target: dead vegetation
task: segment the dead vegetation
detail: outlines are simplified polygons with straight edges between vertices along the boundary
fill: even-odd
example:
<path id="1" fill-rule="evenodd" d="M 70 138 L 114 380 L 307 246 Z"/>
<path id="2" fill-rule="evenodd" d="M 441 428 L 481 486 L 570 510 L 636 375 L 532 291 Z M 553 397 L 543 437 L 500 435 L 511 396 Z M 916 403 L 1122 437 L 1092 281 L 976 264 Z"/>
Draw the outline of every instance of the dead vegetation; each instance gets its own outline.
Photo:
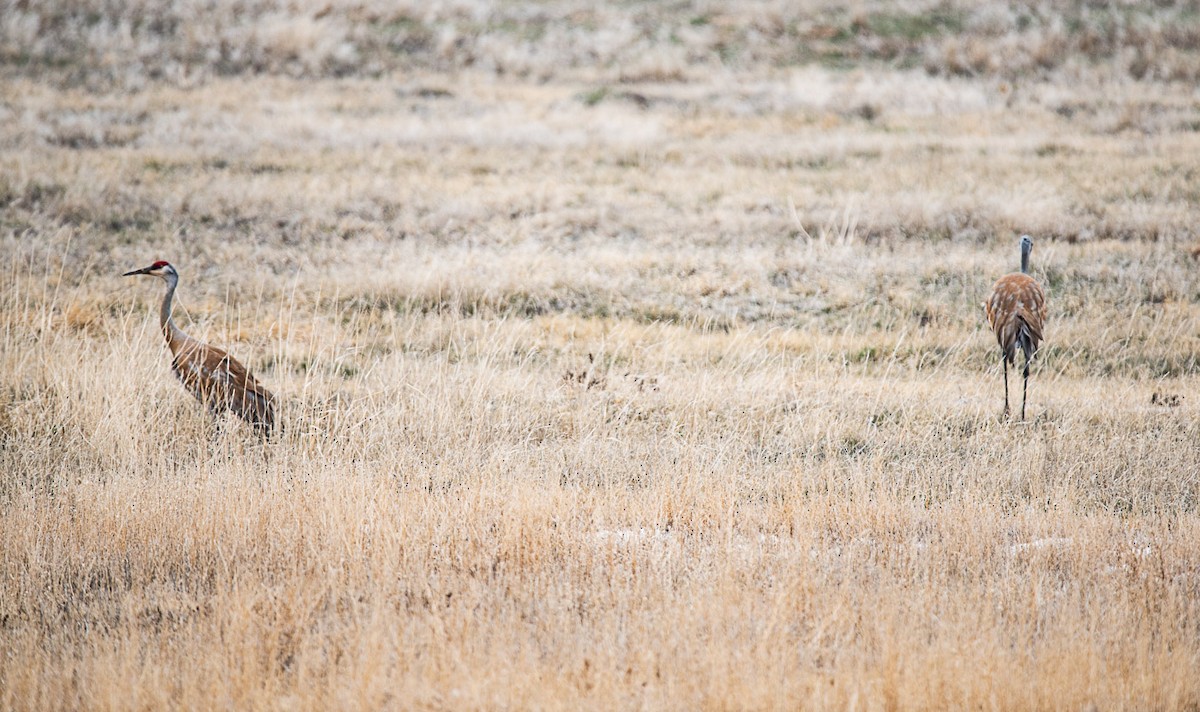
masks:
<path id="1" fill-rule="evenodd" d="M 1197 107 L 1191 88 L 1169 81 L 1191 66 L 1187 5 L 865 4 L 854 17 L 829 5 L 440 5 L 428 10 L 350 5 L 174 4 L 155 26 L 149 6 L 11 3 L 0 9 L 6 75 L 0 91 L 0 461 L 0 708 L 963 708 L 1185 709 L 1200 704 L 1200 464 L 1196 402 L 1200 293 L 1195 271 Z M 156 320 L 157 297 L 117 275 L 162 257 L 185 273 L 175 317 L 194 335 L 231 350 L 282 398 L 283 435 L 264 445 L 230 421 L 219 431 L 171 378 Z M 1034 234 L 1033 273 L 1049 292 L 1050 320 L 1030 385 L 1028 423 L 1002 422 L 999 362 L 980 307 L 993 280 L 1014 268 L 1019 233 Z M 1132 76 L 1139 51 L 1156 67 Z"/>
<path id="2" fill-rule="evenodd" d="M 1099 74 L 1114 79 L 1194 82 L 1200 74 L 1200 15 L 1192 2 L 1127 3 L 1060 0 L 1044 3 L 956 0 L 844 3 L 815 0 L 787 3 L 771 0 L 727 4 L 702 2 L 596 5 L 564 0 L 536 4 L 466 0 L 429 5 L 421 2 L 239 0 L 163 3 L 140 0 L 36 3 L 6 0 L 0 14 L 0 56 L 12 71 L 95 85 L 137 86 L 160 81 L 187 85 L 221 76 L 265 74 L 305 77 L 379 76 L 398 70 L 475 71 L 527 80 L 600 79 L 625 83 L 690 81 L 715 71 L 818 64 L 839 69 L 867 65 L 920 70 L 936 75 L 1021 79 Z"/>

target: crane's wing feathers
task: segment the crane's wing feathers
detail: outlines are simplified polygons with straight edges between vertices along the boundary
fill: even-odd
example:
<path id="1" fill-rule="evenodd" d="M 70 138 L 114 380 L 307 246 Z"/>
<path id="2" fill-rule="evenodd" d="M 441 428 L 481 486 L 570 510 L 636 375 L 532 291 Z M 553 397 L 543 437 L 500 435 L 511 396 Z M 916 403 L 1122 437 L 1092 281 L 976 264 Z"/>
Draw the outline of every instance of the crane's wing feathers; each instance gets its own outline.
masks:
<path id="1" fill-rule="evenodd" d="M 198 399 L 216 411 L 228 409 L 255 427 L 269 433 L 274 427 L 275 418 L 273 394 L 257 382 L 241 363 L 222 349 L 194 341 L 179 347 L 172 364 L 173 369 L 186 388 Z"/>
<path id="2" fill-rule="evenodd" d="M 1031 278 L 1021 289 L 1017 304 L 1018 308 L 1017 315 L 1025 324 L 1036 340 L 1040 342 L 1043 337 L 1043 328 L 1047 311 L 1044 290 Z"/>

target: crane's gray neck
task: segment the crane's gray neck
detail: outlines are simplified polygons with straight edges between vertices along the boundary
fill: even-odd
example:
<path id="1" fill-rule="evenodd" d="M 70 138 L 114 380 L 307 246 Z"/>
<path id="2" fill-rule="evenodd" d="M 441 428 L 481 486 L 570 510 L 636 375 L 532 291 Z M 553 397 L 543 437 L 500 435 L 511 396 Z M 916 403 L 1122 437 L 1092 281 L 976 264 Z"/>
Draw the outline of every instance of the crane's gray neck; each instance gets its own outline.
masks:
<path id="1" fill-rule="evenodd" d="M 173 298 L 178 284 L 178 274 L 168 274 L 164 276 L 168 287 L 161 306 L 160 315 L 160 325 L 169 344 L 173 344 L 187 336 L 174 324 L 172 313 Z"/>
<path id="2" fill-rule="evenodd" d="M 1023 242 L 1021 248 L 1021 272 L 1025 274 L 1029 274 L 1029 261 L 1031 250 L 1031 246 L 1028 242 Z"/>

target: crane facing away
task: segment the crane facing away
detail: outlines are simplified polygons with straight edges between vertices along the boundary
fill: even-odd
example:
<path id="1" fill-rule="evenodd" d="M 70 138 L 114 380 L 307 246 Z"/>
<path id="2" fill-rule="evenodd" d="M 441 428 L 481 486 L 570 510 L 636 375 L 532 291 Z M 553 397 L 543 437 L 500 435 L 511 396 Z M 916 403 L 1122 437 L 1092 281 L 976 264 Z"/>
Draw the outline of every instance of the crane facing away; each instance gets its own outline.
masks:
<path id="1" fill-rule="evenodd" d="M 1021 271 L 1003 276 L 994 284 L 992 294 L 984 306 L 987 318 L 999 344 L 1004 368 L 1005 399 L 1004 414 L 1009 414 L 1008 381 L 1008 366 L 1015 363 L 1016 349 L 1020 348 L 1024 355 L 1024 378 L 1021 413 L 1021 420 L 1025 419 L 1025 405 L 1030 363 L 1036 354 L 1043 337 L 1043 328 L 1047 315 L 1045 291 L 1028 273 L 1029 259 L 1033 244 L 1032 238 L 1026 234 L 1020 238 L 1021 260 Z"/>
<path id="2" fill-rule="evenodd" d="M 179 275 L 173 266 L 165 261 L 158 261 L 145 268 L 126 272 L 123 276 L 146 275 L 158 277 L 166 281 L 167 289 L 161 306 L 160 323 L 169 348 L 173 354 L 172 369 L 187 390 L 217 416 L 229 409 L 264 435 L 270 435 L 275 425 L 275 396 L 258 383 L 242 364 L 222 349 L 205 344 L 189 336 L 176 326 L 171 315 L 174 294 L 179 282 Z"/>

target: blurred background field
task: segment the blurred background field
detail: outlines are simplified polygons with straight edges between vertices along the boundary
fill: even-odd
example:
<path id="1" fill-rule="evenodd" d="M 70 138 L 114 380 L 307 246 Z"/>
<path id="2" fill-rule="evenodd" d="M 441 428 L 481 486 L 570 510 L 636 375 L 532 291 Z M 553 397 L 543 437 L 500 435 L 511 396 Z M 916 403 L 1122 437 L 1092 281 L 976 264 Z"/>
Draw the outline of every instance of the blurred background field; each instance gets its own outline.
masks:
<path id="1" fill-rule="evenodd" d="M 216 0 L 172 3 L 87 0 L 41 3 L 7 0 L 1 28 L 6 62 L 33 75 L 139 86 L 161 80 L 177 82 L 250 74 L 273 74 L 309 78 L 358 76 L 377 77 L 400 70 L 471 71 L 523 80 L 577 78 L 634 81 L 687 81 L 715 70 L 760 71 L 809 65 L 848 69 L 869 65 L 947 76 L 1043 79 L 1095 74 L 1112 79 L 1195 81 L 1200 73 L 1200 32 L 1196 3 L 1059 0 L 1047 2 L 944 0 L 830 2 L 826 0 L 723 2 L 621 2 L 597 5 L 576 0 L 529 2 L 466 0 L 439 2 Z"/>
<path id="2" fill-rule="evenodd" d="M 1200 703 L 1200 535 L 1198 198 L 1200 11 L 1194 3 L 766 2 L 157 3 L 0 1 L 0 546 L 0 708 L 442 708 L 1189 709 Z M 280 396 L 285 431 L 265 444 L 232 419 L 218 429 L 173 378 L 156 322 L 162 284 L 117 276 L 163 258 L 182 273 L 175 318 L 191 334 L 228 349 Z M 1047 340 L 1032 373 L 1028 422 L 1003 421 L 999 357 L 980 308 L 994 279 L 1018 267 L 1017 235 L 1034 236 L 1033 274 L 1049 292 Z"/>

